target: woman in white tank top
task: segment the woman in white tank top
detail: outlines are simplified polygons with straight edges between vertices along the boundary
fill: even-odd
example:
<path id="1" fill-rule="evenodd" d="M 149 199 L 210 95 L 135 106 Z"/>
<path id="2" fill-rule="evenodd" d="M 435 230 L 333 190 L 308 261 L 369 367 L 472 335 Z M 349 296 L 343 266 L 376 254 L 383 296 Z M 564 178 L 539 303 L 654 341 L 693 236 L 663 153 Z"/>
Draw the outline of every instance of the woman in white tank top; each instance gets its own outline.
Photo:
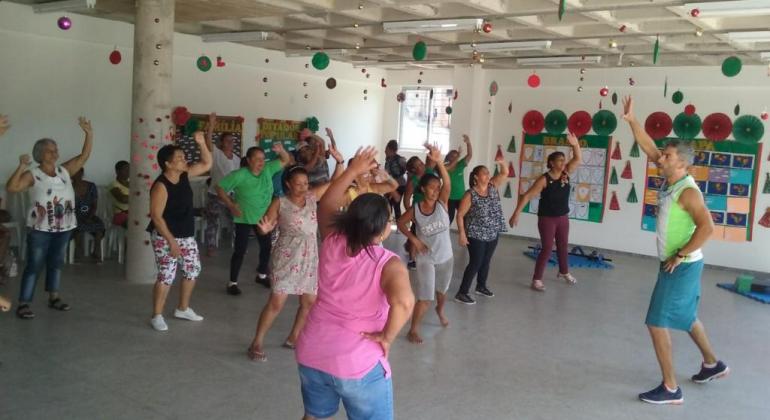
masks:
<path id="1" fill-rule="evenodd" d="M 57 145 L 54 140 L 46 138 L 38 140 L 33 147 L 33 158 L 39 165 L 29 170 L 30 159 L 29 155 L 20 155 L 20 163 L 7 183 L 6 188 L 8 192 L 15 193 L 30 190 L 30 208 L 27 216 L 27 257 L 26 266 L 22 276 L 18 307 L 16 313 L 19 318 L 31 320 L 35 316 L 29 306 L 33 297 L 38 273 L 42 267 L 46 266 L 46 290 L 49 294 L 49 307 L 61 311 L 68 311 L 71 307 L 62 301 L 58 294 L 60 284 L 61 270 L 68 242 L 77 224 L 75 212 L 75 197 L 70 175 L 79 171 L 84 165 L 91 154 L 93 138 L 91 122 L 80 116 L 78 122 L 85 135 L 84 145 L 81 153 L 60 165 L 57 162 L 59 157 Z"/>

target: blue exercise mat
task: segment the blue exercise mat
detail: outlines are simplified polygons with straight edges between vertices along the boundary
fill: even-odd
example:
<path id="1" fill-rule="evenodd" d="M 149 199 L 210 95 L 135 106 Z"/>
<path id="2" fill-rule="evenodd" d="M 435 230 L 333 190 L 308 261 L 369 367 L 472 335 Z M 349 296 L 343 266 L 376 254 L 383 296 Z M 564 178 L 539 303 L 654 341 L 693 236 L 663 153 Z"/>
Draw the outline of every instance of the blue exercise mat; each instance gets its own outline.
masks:
<path id="1" fill-rule="evenodd" d="M 612 269 L 614 265 L 606 261 L 593 260 L 585 257 L 573 255 L 568 255 L 568 263 L 570 267 L 583 268 Z M 537 259 L 539 253 L 534 250 L 530 249 L 524 252 L 525 255 L 533 259 Z M 558 263 L 557 258 L 555 253 L 552 254 L 548 262 L 548 266 L 556 266 Z"/>
<path id="2" fill-rule="evenodd" d="M 732 292 L 749 298 L 766 304 L 770 304 L 770 294 L 766 293 L 754 292 L 741 292 L 737 291 L 735 285 L 732 283 L 720 283 L 716 286 Z"/>

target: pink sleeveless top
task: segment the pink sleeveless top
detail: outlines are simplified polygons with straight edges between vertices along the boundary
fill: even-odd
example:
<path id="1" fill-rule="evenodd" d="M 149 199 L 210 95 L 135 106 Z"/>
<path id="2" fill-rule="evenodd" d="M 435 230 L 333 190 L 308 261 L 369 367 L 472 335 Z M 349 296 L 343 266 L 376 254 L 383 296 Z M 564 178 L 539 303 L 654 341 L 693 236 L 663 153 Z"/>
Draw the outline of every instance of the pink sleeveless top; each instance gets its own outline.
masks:
<path id="1" fill-rule="evenodd" d="M 390 367 L 380 344 L 362 337 L 360 332 L 379 332 L 385 327 L 390 307 L 380 284 L 383 266 L 392 258 L 398 258 L 396 254 L 382 247 L 371 246 L 368 253 L 364 250 L 354 257 L 347 256 L 345 236 L 331 233 L 322 243 L 319 257 L 318 276 L 318 295 L 296 344 L 296 359 L 299 364 L 345 379 L 360 379 L 380 362 L 386 372 L 386 377 L 390 377 Z"/>

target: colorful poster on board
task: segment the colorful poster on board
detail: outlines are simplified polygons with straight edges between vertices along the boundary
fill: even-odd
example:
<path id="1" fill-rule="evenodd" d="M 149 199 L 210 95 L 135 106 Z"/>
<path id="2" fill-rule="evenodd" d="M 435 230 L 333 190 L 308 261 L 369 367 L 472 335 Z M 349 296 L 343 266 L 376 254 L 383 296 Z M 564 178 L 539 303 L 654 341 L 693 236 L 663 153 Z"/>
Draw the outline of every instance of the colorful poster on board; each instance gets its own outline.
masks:
<path id="1" fill-rule="evenodd" d="M 237 156 L 241 156 L 243 131 L 243 118 L 239 116 L 217 116 L 217 122 L 213 132 L 212 139 L 215 145 L 223 134 L 229 134 L 233 136 L 234 140 L 234 152 Z M 176 126 L 176 144 L 180 146 L 184 151 L 188 162 L 198 162 L 200 159 L 200 151 L 193 138 L 193 133 L 187 134 L 184 126 Z M 209 116 L 206 114 L 192 114 L 189 120 L 197 122 L 197 127 L 195 131 L 200 131 L 207 132 Z"/>
<path id="2" fill-rule="evenodd" d="M 282 120 L 274 119 L 258 118 L 257 120 L 260 139 L 259 144 L 265 151 L 267 160 L 269 161 L 276 158 L 276 154 L 271 149 L 274 142 L 278 141 L 282 142 L 285 149 L 291 153 L 295 151 L 299 133 L 303 129 L 304 121 Z"/>
<path id="3" fill-rule="evenodd" d="M 571 175 L 570 210 L 569 217 L 573 219 L 599 223 L 603 221 L 604 205 L 606 197 L 610 153 L 612 142 L 612 136 L 586 135 L 579 138 L 582 152 L 582 163 L 575 173 Z M 568 160 L 572 158 L 572 150 L 566 138 L 566 134 L 560 135 L 542 134 L 532 135 L 524 133 L 523 137 L 520 164 L 520 173 L 519 194 L 526 192 L 539 176 L 547 172 L 547 157 L 552 153 L 558 151 L 564 153 Z M 525 212 L 537 214 L 539 203 L 539 197 L 535 197 L 524 209 Z"/>
<path id="4" fill-rule="evenodd" d="M 703 139 L 694 140 L 695 156 L 693 164 L 689 169 L 700 189 L 714 222 L 715 228 L 712 239 L 734 242 L 746 242 L 752 240 L 752 226 L 755 213 L 755 205 L 759 175 L 759 164 L 762 152 L 762 144 L 747 144 L 730 141 L 714 141 Z M 648 160 L 641 228 L 648 231 L 656 231 L 658 193 L 664 186 L 664 180 L 655 163 Z M 658 147 L 662 148 L 667 139 L 655 141 Z"/>

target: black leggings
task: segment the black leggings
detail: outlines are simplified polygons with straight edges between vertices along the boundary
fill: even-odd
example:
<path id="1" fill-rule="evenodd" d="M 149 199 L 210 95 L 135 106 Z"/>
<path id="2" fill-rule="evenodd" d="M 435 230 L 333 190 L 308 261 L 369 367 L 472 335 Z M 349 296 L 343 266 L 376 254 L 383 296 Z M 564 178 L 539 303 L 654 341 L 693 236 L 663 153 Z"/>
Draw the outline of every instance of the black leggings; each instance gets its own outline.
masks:
<path id="1" fill-rule="evenodd" d="M 486 288 L 487 279 L 489 271 L 491 259 L 495 251 L 498 242 L 497 238 L 492 241 L 483 241 L 471 238 L 468 238 L 468 242 L 469 262 L 464 272 L 462 281 L 458 293 L 464 294 L 468 294 L 473 278 L 477 276 L 477 283 L 476 290 Z"/>
<path id="2" fill-rule="evenodd" d="M 461 200 L 455 200 L 449 199 L 448 202 L 448 212 L 450 224 L 450 226 L 453 222 L 455 214 L 459 206 Z"/>
<path id="3" fill-rule="evenodd" d="M 259 252 L 259 262 L 257 270 L 258 274 L 268 274 L 270 254 L 271 252 L 271 234 L 262 235 L 256 228 L 256 225 L 235 223 L 235 237 L 234 250 L 231 258 L 230 275 L 230 282 L 238 282 L 238 277 L 248 245 L 249 240 L 249 236 L 252 231 L 256 233 L 260 249 Z"/>
<path id="4" fill-rule="evenodd" d="M 401 208 L 401 203 L 405 190 L 405 186 L 398 186 L 397 190 L 399 197 L 398 201 L 394 200 L 391 198 L 388 199 L 393 211 L 393 214 L 396 220 L 402 215 Z"/>

